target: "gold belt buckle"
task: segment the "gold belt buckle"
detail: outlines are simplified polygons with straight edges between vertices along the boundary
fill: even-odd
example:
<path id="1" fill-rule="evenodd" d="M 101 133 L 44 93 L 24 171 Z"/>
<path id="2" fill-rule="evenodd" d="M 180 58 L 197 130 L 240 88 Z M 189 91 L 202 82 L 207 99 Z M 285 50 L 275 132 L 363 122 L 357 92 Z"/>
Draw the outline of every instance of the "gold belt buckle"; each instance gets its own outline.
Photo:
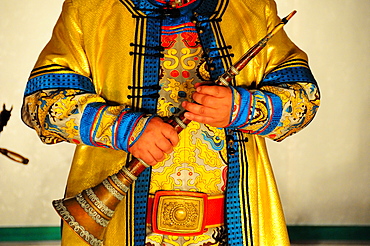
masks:
<path id="1" fill-rule="evenodd" d="M 154 233 L 169 235 L 186 236 L 190 236 L 201 235 L 205 229 L 205 213 L 207 210 L 207 194 L 198 192 L 180 191 L 158 191 L 155 195 L 153 204 L 152 223 L 152 229 Z"/>

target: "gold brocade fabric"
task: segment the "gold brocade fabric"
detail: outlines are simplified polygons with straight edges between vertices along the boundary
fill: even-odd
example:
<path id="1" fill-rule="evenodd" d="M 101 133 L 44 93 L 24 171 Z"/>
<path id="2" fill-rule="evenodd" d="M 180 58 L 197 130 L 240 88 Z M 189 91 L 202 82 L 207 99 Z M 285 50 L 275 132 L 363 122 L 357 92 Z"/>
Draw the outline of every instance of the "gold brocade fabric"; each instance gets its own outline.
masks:
<path id="1" fill-rule="evenodd" d="M 147 18 L 137 18 L 144 15 L 141 11 L 135 8 L 135 1 L 125 0 L 65 0 L 63 11 L 54 30 L 52 38 L 41 54 L 35 66 L 44 68 L 43 74 L 52 73 L 54 68 L 47 65 L 54 64 L 69 68 L 74 73 L 90 78 L 97 93 L 74 98 L 79 100 L 78 109 L 82 113 L 87 103 L 102 102 L 122 108 L 127 107 L 140 108 L 143 102 L 140 98 L 132 105 L 130 86 L 143 86 L 144 62 L 132 55 L 133 50 L 132 43 L 146 46 Z M 286 113 L 284 124 L 279 125 L 272 134 L 265 136 L 253 135 L 242 132 L 237 132 L 239 139 L 249 139 L 238 146 L 240 169 L 239 191 L 241 216 L 242 238 L 245 245 L 264 246 L 278 245 L 283 246 L 289 243 L 285 222 L 273 173 L 267 153 L 264 137 L 281 140 L 290 134 L 286 127 L 296 122 Z M 204 192 L 210 194 L 221 194 L 225 192 L 227 167 L 226 130 L 193 122 L 180 135 L 180 142 L 173 153 L 164 161 L 153 167 L 149 192 L 178 189 Z M 218 1 L 217 8 L 221 10 L 223 20 L 212 26 L 218 46 L 224 43 L 231 46 L 231 51 L 235 56 L 228 62 L 234 62 L 271 30 L 281 20 L 277 17 L 275 3 L 271 0 L 238 0 L 234 1 Z M 161 89 L 157 105 L 157 113 L 163 117 L 179 113 L 181 101 L 190 99 L 195 83 L 207 79 L 208 73 L 204 72 L 200 78 L 195 73 L 196 69 L 200 74 L 202 50 L 199 45 L 189 46 L 184 40 L 192 41 L 192 37 L 177 36 L 176 45 L 165 48 L 164 57 L 159 63 L 162 68 L 160 78 Z M 61 141 L 78 143 L 68 179 L 66 191 L 66 197 L 74 196 L 85 189 L 99 184 L 102 180 L 118 171 L 127 161 L 127 153 L 123 151 L 89 146 L 80 143 L 76 131 L 69 131 Z M 247 65 L 235 81 L 235 86 L 255 89 L 267 74 L 281 64 L 290 60 L 307 60 L 307 56 L 291 42 L 282 30 L 273 38 L 265 49 Z M 104 236 L 104 246 L 129 245 L 134 245 L 134 216 L 135 188 L 132 187 L 127 196 L 118 206 Z M 214 243 L 213 231 L 198 237 L 175 238 L 171 236 L 153 235 L 147 227 L 147 246 L 166 245 L 223 245 Z M 299 101 L 297 96 L 303 85 L 293 85 L 287 88 L 266 87 L 266 91 L 275 93 L 298 114 L 303 105 L 309 110 L 318 103 L 318 99 L 309 96 Z M 87 245 L 65 224 L 63 229 L 62 246 Z M 25 104 L 29 106 L 31 113 L 36 112 L 41 101 L 35 99 L 32 94 L 25 99 Z M 294 129 L 292 133 L 304 127 L 313 116 L 311 114 L 302 125 Z M 78 126 L 79 116 L 73 121 L 64 121 Z M 31 122 L 32 117 L 24 115 L 25 123 Z M 48 130 L 37 130 L 40 135 L 47 134 Z M 52 133 L 53 138 L 63 135 Z M 71 71 L 59 71 L 62 75 Z"/>
<path id="2" fill-rule="evenodd" d="M 226 186 L 226 164 L 224 160 L 227 160 L 226 143 L 226 139 L 224 130 L 202 124 L 195 122 L 191 122 L 179 135 L 180 139 L 179 144 L 175 147 L 173 152 L 163 161 L 157 164 L 152 168 L 151 179 L 149 193 L 153 194 L 157 191 L 162 190 L 171 190 L 196 191 L 214 195 L 222 194 Z M 191 101 L 191 95 L 195 91 L 194 84 L 203 81 L 193 72 L 200 66 L 201 56 L 201 48 L 199 44 L 195 42 L 198 39 L 193 22 L 165 29 L 166 35 L 163 35 L 162 42 L 162 47 L 165 47 L 164 57 L 161 62 L 164 76 L 160 81 L 161 86 L 160 97 L 158 101 L 158 112 L 161 117 L 167 117 L 182 111 L 181 102 L 185 100 Z M 212 235 L 216 233 L 214 228 L 209 228 L 206 233 L 200 236 L 178 237 L 180 236 L 169 236 L 152 233 L 148 233 L 147 238 L 147 245 L 157 246 L 170 245 L 197 245 L 214 242 Z M 150 224 L 147 230 L 151 230 Z"/>

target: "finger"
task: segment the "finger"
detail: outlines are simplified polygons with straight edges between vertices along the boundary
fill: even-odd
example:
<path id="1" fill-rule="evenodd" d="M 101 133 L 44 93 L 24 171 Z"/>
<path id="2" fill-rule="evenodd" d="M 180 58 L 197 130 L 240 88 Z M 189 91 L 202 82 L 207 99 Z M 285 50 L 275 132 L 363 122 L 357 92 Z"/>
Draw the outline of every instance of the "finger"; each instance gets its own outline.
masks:
<path id="1" fill-rule="evenodd" d="M 167 124 L 168 127 L 165 127 L 162 132 L 163 136 L 170 142 L 171 146 L 171 147 L 175 147 L 179 142 L 179 136 L 173 127 Z M 167 151 L 166 153 L 168 153 Z"/>
<path id="2" fill-rule="evenodd" d="M 173 147 L 172 144 L 169 139 L 165 138 L 163 140 L 159 141 L 156 142 L 156 146 L 163 152 L 169 154 L 173 151 Z"/>
<path id="3" fill-rule="evenodd" d="M 197 86 L 196 91 L 199 93 L 209 95 L 216 97 L 223 97 L 227 96 L 231 93 L 231 89 L 229 87 L 221 86 L 213 86 L 203 85 L 198 87 Z"/>
<path id="4" fill-rule="evenodd" d="M 213 108 L 217 108 L 218 105 L 223 102 L 219 98 L 205 94 L 198 93 L 194 93 L 193 96 L 193 100 L 198 103 L 205 106 Z"/>
<path id="5" fill-rule="evenodd" d="M 149 150 L 150 153 L 155 160 L 156 162 L 160 162 L 164 160 L 165 158 L 165 152 L 163 152 L 163 151 L 156 143 L 156 147 Z"/>
<path id="6" fill-rule="evenodd" d="M 218 126 L 217 122 L 215 122 L 215 119 L 211 117 L 207 117 L 203 115 L 200 115 L 194 114 L 190 112 L 186 112 L 185 115 L 186 118 L 190 120 L 205 124 L 208 124 L 214 126 Z"/>
<path id="7" fill-rule="evenodd" d="M 212 118 L 218 114 L 218 112 L 217 108 L 213 108 L 198 104 L 185 101 L 182 104 L 183 107 L 188 111 L 194 114 Z"/>
<path id="8" fill-rule="evenodd" d="M 141 152 L 137 154 L 139 155 L 136 155 L 133 153 L 134 156 L 141 159 L 142 160 L 147 164 L 151 166 L 154 166 L 157 162 L 154 158 L 149 151 L 145 151 L 147 152 Z"/>

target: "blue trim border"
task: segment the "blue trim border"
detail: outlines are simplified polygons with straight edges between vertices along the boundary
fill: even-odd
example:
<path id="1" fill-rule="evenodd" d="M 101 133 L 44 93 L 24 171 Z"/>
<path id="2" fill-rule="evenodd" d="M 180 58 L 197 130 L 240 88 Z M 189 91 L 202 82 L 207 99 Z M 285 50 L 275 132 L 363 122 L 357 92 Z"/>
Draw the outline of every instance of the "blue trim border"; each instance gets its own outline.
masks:
<path id="1" fill-rule="evenodd" d="M 40 90 L 53 89 L 72 89 L 81 90 L 85 91 L 89 93 L 95 93 L 94 85 L 92 83 L 90 79 L 84 76 L 77 74 L 70 73 L 64 74 L 59 74 L 54 73 L 48 74 L 38 76 L 28 81 L 24 94 L 26 96 L 34 93 Z"/>
<path id="2" fill-rule="evenodd" d="M 370 225 L 366 226 L 292 226 L 288 226 L 288 230 L 291 242 L 316 241 L 353 241 L 370 242 Z M 21 242 L 32 241 L 52 241 L 61 240 L 60 227 L 0 227 L 0 242 L 13 242 L 17 241 Z"/>
<path id="3" fill-rule="evenodd" d="M 300 82 L 311 83 L 316 85 L 316 81 L 310 69 L 306 67 L 290 67 L 279 70 L 278 70 L 266 75 L 266 76 L 259 85 L 260 86 L 282 84 L 280 83 Z"/>

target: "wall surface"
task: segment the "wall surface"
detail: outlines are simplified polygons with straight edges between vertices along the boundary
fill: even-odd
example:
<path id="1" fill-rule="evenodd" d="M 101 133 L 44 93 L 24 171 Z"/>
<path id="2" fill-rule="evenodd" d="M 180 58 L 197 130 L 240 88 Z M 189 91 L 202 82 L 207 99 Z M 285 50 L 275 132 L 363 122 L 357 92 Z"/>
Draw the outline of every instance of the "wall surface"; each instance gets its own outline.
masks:
<path id="1" fill-rule="evenodd" d="M 5 103 L 8 109 L 13 106 L 12 116 L 0 136 L 0 147 L 19 153 L 30 159 L 30 163 L 26 166 L 13 162 L 0 154 L 0 226 L 40 226 L 59 225 L 60 220 L 51 205 L 52 200 L 62 198 L 73 152 L 74 146 L 64 143 L 52 146 L 48 146 L 41 143 L 34 131 L 24 125 L 20 118 L 20 111 L 23 99 L 23 92 L 30 73 L 40 52 L 50 38 L 52 30 L 61 10 L 63 0 L 34 0 L 30 1 L 24 0 L 11 1 L 7 0 L 1 0 L 0 11 L 0 105 Z"/>
<path id="2" fill-rule="evenodd" d="M 298 10 L 297 14 L 285 28 L 288 34 L 296 44 L 309 54 L 311 68 L 320 86 L 322 97 L 322 105 L 315 119 L 308 128 L 281 143 L 268 142 L 270 153 L 278 184 L 288 224 L 295 225 L 370 225 L 370 220 L 369 133 L 369 102 L 370 84 L 368 80 L 370 62 L 368 58 L 370 47 L 370 0 L 309 0 L 277 0 L 280 16 L 284 16 L 294 9 Z M 31 162 L 26 166 L 13 162 L 0 154 L 0 227 L 19 226 L 59 226 L 59 218 L 53 210 L 50 201 L 63 197 L 64 188 L 74 147 L 70 144 L 59 144 L 52 146 L 46 146 L 39 141 L 35 133 L 21 122 L 20 114 L 23 92 L 29 74 L 41 50 L 50 38 L 52 30 L 60 12 L 63 0 L 20 0 L 14 1 L 0 0 L 0 105 L 5 103 L 8 109 L 13 106 L 12 116 L 8 124 L 0 136 L 0 146 L 19 153 L 29 158 Z"/>
<path id="3" fill-rule="evenodd" d="M 370 0 L 343 0 L 339 1 L 331 0 L 295 0 L 291 1 L 277 0 L 280 16 L 284 16 L 294 9 L 298 11 L 286 28 L 287 33 L 297 45 L 309 54 L 310 66 L 319 84 L 322 96 L 321 106 L 315 119 L 308 127 L 296 135 L 278 144 L 269 142 L 270 156 L 274 166 L 287 219 L 289 224 L 342 224 L 346 225 L 361 224 L 370 224 L 370 158 L 369 150 L 370 126 L 369 122 L 370 118 L 370 84 L 368 79 L 370 62 L 368 58 L 370 53 L 370 32 L 368 27 L 370 23 Z"/>

